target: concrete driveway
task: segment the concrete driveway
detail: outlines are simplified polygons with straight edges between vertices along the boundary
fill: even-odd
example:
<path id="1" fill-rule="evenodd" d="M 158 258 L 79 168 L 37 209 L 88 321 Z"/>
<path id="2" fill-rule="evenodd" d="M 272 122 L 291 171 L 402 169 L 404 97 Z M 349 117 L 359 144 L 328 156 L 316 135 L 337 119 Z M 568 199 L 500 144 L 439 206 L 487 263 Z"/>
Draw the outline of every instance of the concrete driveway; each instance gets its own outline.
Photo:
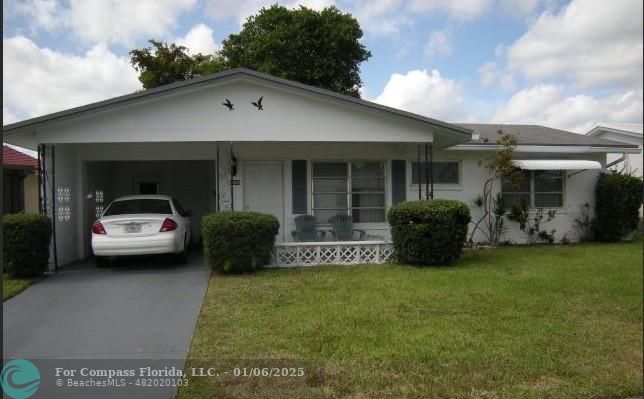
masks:
<path id="1" fill-rule="evenodd" d="M 97 269 L 90 261 L 64 268 L 58 274 L 50 276 L 3 304 L 3 354 L 5 359 L 22 358 L 31 360 L 38 367 L 41 377 L 40 389 L 32 398 L 47 397 L 91 397 L 118 398 L 139 397 L 172 398 L 176 392 L 176 370 L 182 370 L 208 282 L 209 272 L 197 250 L 192 252 L 188 265 L 176 265 L 162 258 L 129 260 L 105 269 Z M 85 374 L 101 374 L 90 369 L 114 369 L 135 370 L 135 377 L 108 383 L 123 386 L 97 387 L 95 381 L 106 378 L 87 375 L 83 376 L 82 368 Z M 73 376 L 64 376 L 64 372 L 55 373 L 57 368 L 72 369 Z M 151 380 L 159 375 L 169 380 L 160 383 Z M 75 384 L 91 385 L 94 387 L 69 387 Z M 150 367 L 150 373 L 141 372 L 141 368 Z M 63 383 L 62 389 L 55 384 L 61 378 Z M 149 383 L 158 385 L 154 387 L 139 386 Z M 136 382 L 138 377 L 149 380 Z"/>

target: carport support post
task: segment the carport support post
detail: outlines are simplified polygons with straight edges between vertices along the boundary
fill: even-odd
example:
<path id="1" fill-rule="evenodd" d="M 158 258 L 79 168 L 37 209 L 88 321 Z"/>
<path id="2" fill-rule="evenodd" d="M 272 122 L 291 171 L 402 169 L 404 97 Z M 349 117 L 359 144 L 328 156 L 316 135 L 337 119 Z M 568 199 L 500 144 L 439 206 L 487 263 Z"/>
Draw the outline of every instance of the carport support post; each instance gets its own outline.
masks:
<path id="1" fill-rule="evenodd" d="M 215 208 L 216 212 L 220 212 L 220 184 L 219 186 L 220 176 L 219 177 L 220 169 L 219 165 L 220 161 L 220 158 L 219 143 L 216 143 L 216 159 L 215 166 L 216 188 L 215 186 L 216 194 L 216 204 Z"/>
<path id="2" fill-rule="evenodd" d="M 52 180 L 52 228 L 53 248 L 54 266 L 54 270 L 57 274 L 58 268 L 57 248 L 56 233 L 56 202 L 57 198 L 56 194 L 56 190 L 55 159 L 55 146 L 53 145 L 51 146 Z"/>
<path id="3" fill-rule="evenodd" d="M 41 214 L 47 216 L 47 185 L 46 180 L 47 182 L 46 151 L 46 146 L 43 144 L 41 144 L 41 182 L 42 186 L 41 187 L 42 191 L 41 206 Z"/>
<path id="4" fill-rule="evenodd" d="M 230 147 L 230 179 L 229 183 L 230 191 L 230 195 L 231 211 L 234 211 L 234 186 L 233 184 L 234 176 L 236 172 L 236 163 L 233 148 L 233 143 L 231 140 Z"/>
<path id="5" fill-rule="evenodd" d="M 37 168 L 38 190 L 38 200 L 39 212 L 42 216 L 44 214 L 43 209 L 42 186 L 43 179 L 42 178 L 42 157 L 41 146 L 39 143 L 37 146 Z"/>
<path id="6" fill-rule="evenodd" d="M 433 168 L 433 145 L 434 144 L 430 143 L 426 145 L 429 147 L 429 166 L 430 174 L 429 172 L 430 186 L 430 199 L 434 199 L 434 189 Z"/>
<path id="7" fill-rule="evenodd" d="M 420 143 L 417 143 L 417 167 L 416 167 L 418 183 L 418 199 L 420 200 L 422 199 L 421 180 L 421 162 L 420 147 Z"/>
<path id="8" fill-rule="evenodd" d="M 429 173 L 431 172 L 428 157 L 428 145 L 426 142 L 424 146 L 425 164 L 424 162 L 425 170 L 425 199 L 429 199 Z"/>

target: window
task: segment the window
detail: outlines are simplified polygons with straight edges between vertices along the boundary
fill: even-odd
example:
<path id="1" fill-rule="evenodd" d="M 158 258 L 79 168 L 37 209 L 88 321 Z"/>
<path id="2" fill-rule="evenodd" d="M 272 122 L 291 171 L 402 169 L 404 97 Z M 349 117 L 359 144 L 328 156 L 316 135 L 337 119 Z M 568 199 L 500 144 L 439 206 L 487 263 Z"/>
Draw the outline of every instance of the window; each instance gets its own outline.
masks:
<path id="1" fill-rule="evenodd" d="M 312 182 L 313 196 L 312 209 L 318 223 L 328 223 L 329 218 L 337 214 L 349 214 L 353 216 L 354 222 L 361 223 L 385 222 L 385 162 L 363 161 L 351 161 L 349 162 L 314 162 L 312 169 Z"/>
<path id="2" fill-rule="evenodd" d="M 172 210 L 168 201 L 160 199 L 133 199 L 129 200 L 114 201 L 107 209 L 104 214 L 105 216 L 135 214 L 163 214 L 172 215 Z"/>
<path id="3" fill-rule="evenodd" d="M 512 182 L 505 180 L 502 184 L 502 193 L 505 206 L 509 208 L 520 205 L 523 200 L 532 207 L 537 208 L 563 207 L 563 171 L 520 171 L 521 175 L 516 181 Z"/>
<path id="4" fill-rule="evenodd" d="M 185 217 L 189 214 L 188 213 L 181 205 L 178 201 L 177 199 L 173 198 L 172 200 L 176 211 L 180 216 Z"/>
<path id="5" fill-rule="evenodd" d="M 432 169 L 433 181 L 434 184 L 460 184 L 459 161 L 436 161 L 431 164 Z M 420 162 L 420 180 L 419 177 L 419 162 L 412 162 L 412 184 L 419 184 L 419 179 L 421 184 L 425 184 L 425 174 L 426 162 Z"/>

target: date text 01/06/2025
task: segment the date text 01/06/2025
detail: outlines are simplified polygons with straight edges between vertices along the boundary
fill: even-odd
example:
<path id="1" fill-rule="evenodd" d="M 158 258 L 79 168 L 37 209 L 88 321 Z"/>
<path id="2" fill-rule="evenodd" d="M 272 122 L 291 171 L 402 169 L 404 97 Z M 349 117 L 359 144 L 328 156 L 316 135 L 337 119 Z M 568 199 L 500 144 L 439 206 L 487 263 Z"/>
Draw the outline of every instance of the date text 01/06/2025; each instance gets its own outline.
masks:
<path id="1" fill-rule="evenodd" d="M 254 367 L 240 367 L 227 371 L 220 371 L 214 368 L 194 367 L 191 370 L 191 376 L 196 377 L 214 377 L 222 375 L 232 375 L 236 377 L 304 377 L 305 373 L 302 367 Z"/>

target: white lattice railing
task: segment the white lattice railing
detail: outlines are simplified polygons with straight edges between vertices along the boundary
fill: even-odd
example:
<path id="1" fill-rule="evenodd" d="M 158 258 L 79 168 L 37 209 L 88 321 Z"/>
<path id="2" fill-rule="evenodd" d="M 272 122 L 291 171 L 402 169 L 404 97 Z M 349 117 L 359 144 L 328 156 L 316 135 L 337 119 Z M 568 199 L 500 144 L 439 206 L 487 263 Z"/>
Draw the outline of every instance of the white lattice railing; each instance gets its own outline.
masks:
<path id="1" fill-rule="evenodd" d="M 368 263 L 384 263 L 391 259 L 393 251 L 393 244 L 389 241 L 341 241 L 337 242 L 291 242 L 275 244 L 272 259 L 272 266 L 281 267 L 310 266 L 329 264 L 335 264 L 344 265 Z"/>

